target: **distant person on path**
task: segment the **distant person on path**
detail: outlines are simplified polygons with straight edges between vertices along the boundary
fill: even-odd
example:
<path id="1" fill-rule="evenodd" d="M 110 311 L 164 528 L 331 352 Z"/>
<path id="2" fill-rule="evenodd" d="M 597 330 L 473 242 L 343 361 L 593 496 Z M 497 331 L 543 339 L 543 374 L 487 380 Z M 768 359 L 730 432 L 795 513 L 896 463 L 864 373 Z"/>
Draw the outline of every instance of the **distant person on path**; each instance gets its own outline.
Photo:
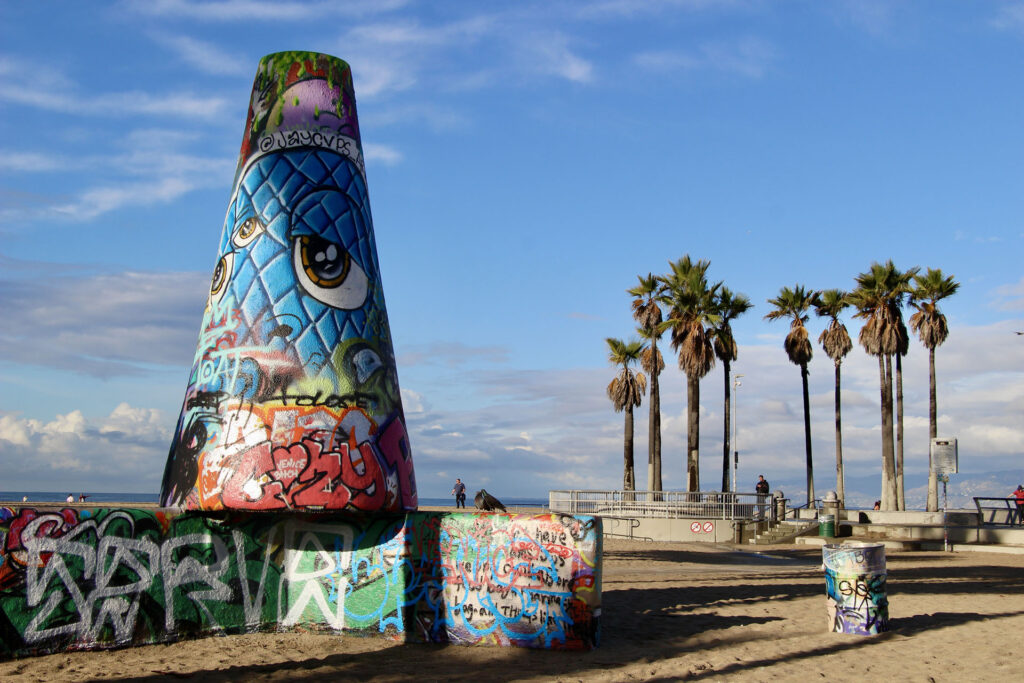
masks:
<path id="1" fill-rule="evenodd" d="M 873 506 L 873 510 L 878 511 L 880 510 L 880 500 L 876 500 Z"/>
<path id="2" fill-rule="evenodd" d="M 460 478 L 457 478 L 451 493 L 455 495 L 456 499 L 456 508 L 465 508 L 466 494 L 466 486 L 462 483 Z"/>
<path id="3" fill-rule="evenodd" d="M 1013 492 L 1012 496 L 1016 499 L 1017 519 L 1017 523 L 1024 525 L 1024 485 L 1018 485 L 1017 489 Z"/>
<path id="4" fill-rule="evenodd" d="M 762 516 L 767 510 L 767 500 L 761 496 L 766 496 L 769 494 L 770 486 L 763 475 L 759 475 L 759 479 L 755 486 L 755 491 L 759 494 L 758 501 L 759 506 L 757 509 Z"/>
<path id="5" fill-rule="evenodd" d="M 68 494 L 66 501 L 68 503 L 74 503 L 74 498 L 73 494 Z"/>

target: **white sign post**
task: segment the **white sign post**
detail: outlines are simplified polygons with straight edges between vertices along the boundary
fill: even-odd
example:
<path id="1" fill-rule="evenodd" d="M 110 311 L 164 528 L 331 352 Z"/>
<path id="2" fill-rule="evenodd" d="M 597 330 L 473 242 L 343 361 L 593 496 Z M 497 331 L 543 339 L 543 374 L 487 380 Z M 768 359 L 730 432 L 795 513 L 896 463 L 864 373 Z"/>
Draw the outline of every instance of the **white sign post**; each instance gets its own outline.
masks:
<path id="1" fill-rule="evenodd" d="M 947 510 L 947 486 L 949 479 L 949 474 L 958 472 L 958 461 L 957 438 L 933 438 L 930 443 L 931 463 L 943 485 L 943 516 L 944 538 L 944 550 L 948 552 L 951 550 L 948 537 Z"/>

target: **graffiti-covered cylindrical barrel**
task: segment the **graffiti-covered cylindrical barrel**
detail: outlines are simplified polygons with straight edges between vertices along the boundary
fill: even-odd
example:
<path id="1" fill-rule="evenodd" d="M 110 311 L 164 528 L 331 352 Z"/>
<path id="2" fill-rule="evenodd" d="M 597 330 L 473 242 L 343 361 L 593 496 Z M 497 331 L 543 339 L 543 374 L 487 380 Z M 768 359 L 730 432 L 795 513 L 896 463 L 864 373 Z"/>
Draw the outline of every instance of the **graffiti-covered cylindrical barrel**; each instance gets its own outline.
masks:
<path id="1" fill-rule="evenodd" d="M 163 505 L 195 510 L 319 510 L 365 512 L 412 510 L 417 506 L 416 488 L 374 238 L 350 66 L 336 57 L 308 52 L 281 52 L 260 60 L 251 96 L 240 155 L 189 381 L 164 475 L 161 497 Z"/>
<path id="2" fill-rule="evenodd" d="M 873 635 L 889 630 L 888 602 L 886 588 L 886 569 L 885 548 L 883 544 L 857 543 L 823 545 L 823 562 L 825 570 L 829 630 L 834 632 L 865 635 Z"/>

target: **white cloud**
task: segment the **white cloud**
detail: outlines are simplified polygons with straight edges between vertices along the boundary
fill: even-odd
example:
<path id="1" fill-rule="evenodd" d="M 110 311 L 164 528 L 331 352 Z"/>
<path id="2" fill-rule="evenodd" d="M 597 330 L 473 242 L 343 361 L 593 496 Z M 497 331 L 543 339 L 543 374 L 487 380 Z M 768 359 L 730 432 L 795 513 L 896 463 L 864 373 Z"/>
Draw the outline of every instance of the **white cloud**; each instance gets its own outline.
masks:
<path id="1" fill-rule="evenodd" d="M 361 98 L 373 98 L 409 90 L 420 83 L 424 72 L 432 76 L 429 87 L 441 87 L 443 80 L 437 76 L 452 71 L 461 72 L 462 62 L 451 62 L 452 58 L 493 31 L 496 22 L 483 14 L 466 19 L 428 26 L 416 21 L 382 22 L 356 26 L 346 31 L 338 42 L 338 49 L 345 54 L 346 61 L 351 65 L 356 91 Z"/>
<path id="2" fill-rule="evenodd" d="M 64 169 L 68 165 L 67 161 L 55 155 L 29 152 L 19 152 L 8 150 L 0 150 L 0 170 L 19 172 L 44 172 Z"/>
<path id="3" fill-rule="evenodd" d="M 122 118 L 141 114 L 160 117 L 208 120 L 222 116 L 228 104 L 224 97 L 199 95 L 190 92 L 154 93 L 138 90 L 114 92 L 82 92 L 82 88 L 65 74 L 44 65 L 26 64 L 7 58 L 0 58 L 0 74 L 5 77 L 0 83 L 0 100 L 48 111 L 64 113 L 75 116 L 92 116 Z"/>
<path id="4" fill-rule="evenodd" d="M 402 161 L 403 155 L 396 149 L 387 145 L 368 143 L 363 144 L 363 151 L 367 161 L 378 161 L 389 166 L 397 164 Z"/>
<path id="5" fill-rule="evenodd" d="M 996 299 L 996 306 L 999 310 L 1014 311 L 1024 311 L 1024 276 L 1018 282 L 997 287 L 993 292 Z"/>
<path id="6" fill-rule="evenodd" d="M 570 40 L 566 35 L 556 32 L 546 32 L 532 35 L 523 40 L 519 47 L 528 69 L 537 73 L 554 76 L 578 83 L 590 83 L 593 79 L 593 64 L 575 53 L 570 47 Z"/>
<path id="7" fill-rule="evenodd" d="M 160 129 L 135 129 L 114 145 L 124 151 L 106 156 L 85 156 L 69 158 L 33 152 L 16 152 L 4 156 L 15 160 L 15 165 L 39 173 L 58 171 L 64 176 L 62 183 L 74 187 L 69 174 L 74 171 L 89 171 L 80 181 L 89 186 L 67 194 L 42 195 L 19 206 L 10 203 L 6 212 L 0 213 L 0 222 L 5 223 L 39 217 L 59 218 L 79 222 L 90 221 L 102 215 L 126 206 L 144 206 L 169 203 L 194 190 L 219 186 L 227 188 L 235 164 L 234 159 L 187 154 L 181 150 L 196 141 L 196 135 Z"/>
<path id="8" fill-rule="evenodd" d="M 217 46 L 185 35 L 174 35 L 163 33 L 154 33 L 152 37 L 157 42 L 171 49 L 181 60 L 205 73 L 216 75 L 250 75 L 251 68 L 247 61 L 240 55 L 228 53 Z"/>
<path id="9" fill-rule="evenodd" d="M 56 92 L 43 88 L 21 84 L 10 85 L 0 85 L 0 100 L 51 111 L 62 112 L 75 115 L 123 117 L 139 114 L 167 117 L 181 117 L 203 119 L 214 119 L 222 116 L 228 103 L 223 97 L 201 96 L 186 92 L 157 95 L 141 91 L 103 93 L 91 96 Z"/>
<path id="10" fill-rule="evenodd" d="M 990 22 L 996 28 L 1003 30 L 1008 30 L 1024 32 L 1024 3 L 1018 2 L 1002 4 L 998 8 L 996 14 Z"/>
<path id="11" fill-rule="evenodd" d="M 457 342 L 405 345 L 399 354 L 399 364 L 405 366 L 415 366 L 419 365 L 444 366 L 454 368 L 479 361 L 496 364 L 502 364 L 508 361 L 508 349 L 498 346 L 476 347 Z"/>
<path id="12" fill-rule="evenodd" d="M 5 325 L 0 337 L 0 355 L 9 362 L 67 370 L 101 377 L 140 374 L 149 366 L 188 366 L 195 343 L 195 331 L 208 288 L 208 274 L 128 272 L 96 275 L 79 273 L 53 277 L 54 264 L 37 264 L 37 274 L 22 268 L 17 279 L 0 279 L 0 301 L 4 301 Z"/>
<path id="13" fill-rule="evenodd" d="M 149 205 L 169 202 L 195 189 L 196 185 L 182 178 L 166 178 L 157 181 L 128 184 L 120 183 L 116 186 L 92 188 L 81 193 L 71 202 L 53 206 L 52 210 L 58 214 L 75 221 L 88 221 L 113 210 L 132 205 Z"/>
<path id="14" fill-rule="evenodd" d="M 393 10 L 406 4 L 406 0 L 356 0 L 342 4 L 334 2 L 290 2 L 283 0 L 217 0 L 206 2 L 187 0 L 124 0 L 123 6 L 138 13 L 169 17 L 174 17 L 216 22 L 261 21 L 292 21 L 315 20 L 331 16 L 357 16 Z"/>
<path id="15" fill-rule="evenodd" d="M 108 491 L 155 491 L 158 487 L 171 437 L 170 419 L 156 411 L 121 404 L 108 416 L 89 420 L 78 409 L 47 421 L 26 419 L 13 415 L 0 415 L 0 465 L 5 473 L 5 484 L 9 490 Z"/>
<path id="16" fill-rule="evenodd" d="M 408 415 L 415 413 L 421 413 L 425 410 L 423 398 L 419 393 L 405 388 L 400 390 L 404 413 Z"/>
<path id="17" fill-rule="evenodd" d="M 579 16 L 587 18 L 630 17 L 641 15 L 654 15 L 673 10 L 696 11 L 733 9 L 748 4 L 745 0 L 600 0 L 580 5 L 577 9 Z"/>
<path id="18" fill-rule="evenodd" d="M 897 8 L 892 3 L 885 0 L 839 0 L 829 8 L 834 14 L 839 23 L 848 24 L 871 35 L 878 36 L 889 33 L 896 24 L 895 12 Z"/>
<path id="19" fill-rule="evenodd" d="M 636 65 L 647 70 L 659 72 L 668 72 L 710 70 L 736 74 L 747 78 L 760 79 L 773 65 L 777 59 L 777 51 L 773 45 L 761 39 L 749 37 L 730 42 L 710 42 L 699 46 L 695 52 L 689 52 L 676 50 L 648 51 L 635 55 L 633 60 Z"/>
<path id="20" fill-rule="evenodd" d="M 456 111 L 446 106 L 420 102 L 397 105 L 393 104 L 381 105 L 372 103 L 360 111 L 360 122 L 364 130 L 371 126 L 386 126 L 401 123 L 422 123 L 436 131 L 450 130 L 466 126 L 468 122 L 464 116 Z M 376 85 L 378 93 L 387 88 L 383 83 Z M 358 87 L 357 92 L 363 92 Z"/>

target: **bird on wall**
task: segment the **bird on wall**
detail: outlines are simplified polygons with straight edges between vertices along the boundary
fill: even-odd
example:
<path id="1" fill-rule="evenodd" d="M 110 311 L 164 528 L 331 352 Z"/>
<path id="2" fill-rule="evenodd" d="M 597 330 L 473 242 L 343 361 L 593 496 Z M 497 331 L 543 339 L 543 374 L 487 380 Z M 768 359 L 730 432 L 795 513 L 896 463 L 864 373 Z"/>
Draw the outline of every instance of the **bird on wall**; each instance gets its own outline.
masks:
<path id="1" fill-rule="evenodd" d="M 490 511 L 501 510 L 501 512 L 507 512 L 505 506 L 497 499 L 490 494 L 483 488 L 475 494 L 474 500 L 475 506 L 478 510 Z"/>

